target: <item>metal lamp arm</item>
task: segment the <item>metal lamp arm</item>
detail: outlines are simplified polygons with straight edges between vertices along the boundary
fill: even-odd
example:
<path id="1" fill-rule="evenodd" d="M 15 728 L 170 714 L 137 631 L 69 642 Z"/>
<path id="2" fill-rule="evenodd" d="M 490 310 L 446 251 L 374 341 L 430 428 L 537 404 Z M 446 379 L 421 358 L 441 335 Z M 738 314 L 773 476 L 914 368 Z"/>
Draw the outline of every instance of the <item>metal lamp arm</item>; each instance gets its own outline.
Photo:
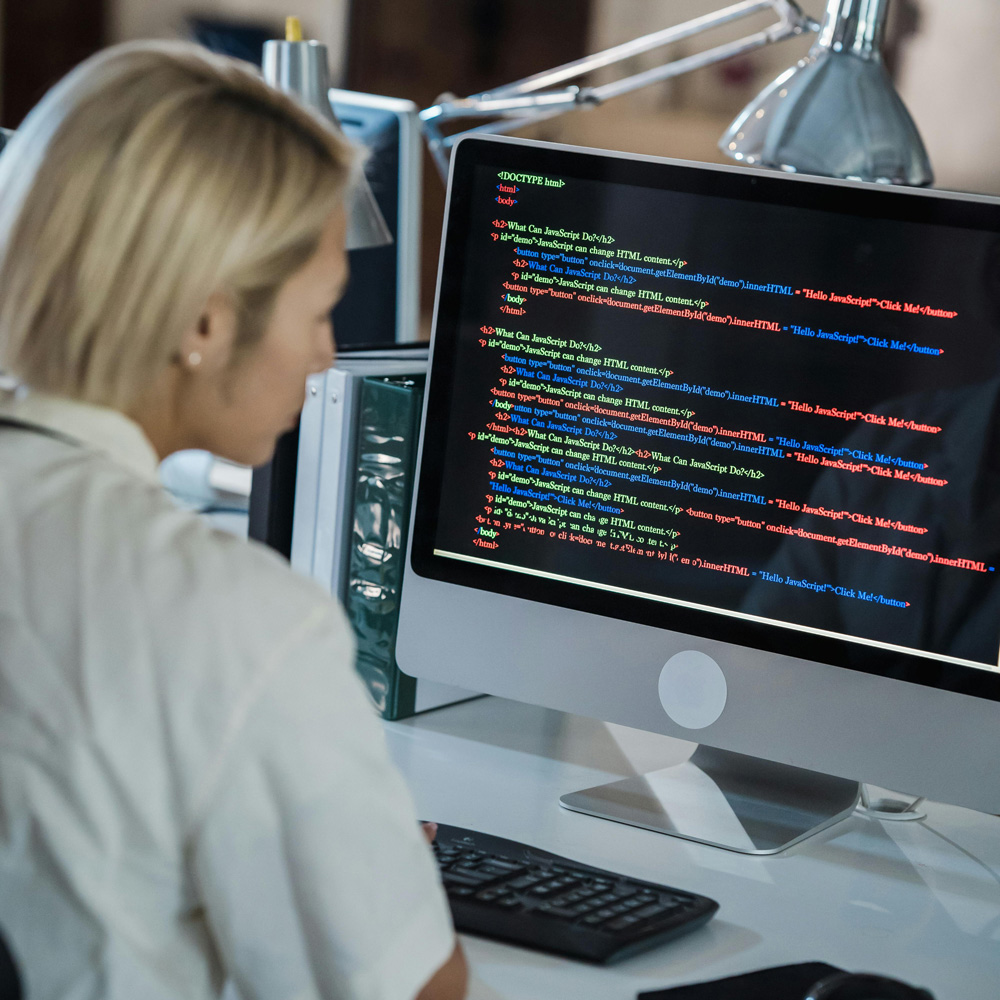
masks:
<path id="1" fill-rule="evenodd" d="M 736 4 L 488 91 L 462 98 L 449 97 L 419 113 L 428 146 L 442 177 L 447 177 L 449 150 L 462 135 L 478 132 L 494 133 L 512 131 L 528 123 L 549 118 L 581 106 L 599 104 L 611 98 L 778 41 L 818 30 L 820 24 L 803 12 L 794 0 L 742 0 Z M 557 90 L 550 89 L 566 81 L 763 10 L 772 10 L 778 18 L 775 24 L 747 36 L 597 87 L 566 86 Z M 441 127 L 449 119 L 491 117 L 500 120 L 447 136 L 442 134 Z"/>

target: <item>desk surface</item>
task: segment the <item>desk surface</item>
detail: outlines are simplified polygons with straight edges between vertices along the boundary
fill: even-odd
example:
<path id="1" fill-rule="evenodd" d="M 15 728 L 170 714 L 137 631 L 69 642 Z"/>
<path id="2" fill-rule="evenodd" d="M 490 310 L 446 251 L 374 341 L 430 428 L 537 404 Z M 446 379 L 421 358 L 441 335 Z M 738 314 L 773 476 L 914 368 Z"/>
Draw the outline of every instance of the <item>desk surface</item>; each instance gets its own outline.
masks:
<path id="1" fill-rule="evenodd" d="M 721 911 L 706 927 L 661 948 L 608 968 L 594 967 L 480 939 L 463 938 L 474 976 L 469 1000 L 632 1000 L 639 991 L 727 976 L 757 968 L 807 961 L 821 961 L 852 970 L 882 972 L 931 989 L 938 1000 L 995 1000 L 1000 993 L 1000 819 L 929 802 L 926 822 L 882 823 L 858 815 L 775 857 L 745 856 L 570 812 L 557 805 L 561 794 L 601 782 L 648 771 L 686 759 L 693 746 L 665 737 L 494 698 L 483 698 L 385 726 L 392 754 L 409 782 L 422 817 L 492 833 L 638 878 L 674 885 L 716 898 Z"/>

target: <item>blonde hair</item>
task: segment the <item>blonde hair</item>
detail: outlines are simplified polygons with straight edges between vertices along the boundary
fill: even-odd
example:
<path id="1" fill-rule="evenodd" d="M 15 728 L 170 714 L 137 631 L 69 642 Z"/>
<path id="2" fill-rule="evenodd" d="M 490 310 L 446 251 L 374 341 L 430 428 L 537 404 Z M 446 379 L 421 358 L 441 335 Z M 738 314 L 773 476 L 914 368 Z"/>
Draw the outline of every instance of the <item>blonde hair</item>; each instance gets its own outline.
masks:
<path id="1" fill-rule="evenodd" d="M 248 66 L 185 43 L 144 43 L 114 46 L 80 65 L 41 100 L 0 156 L 0 367 L 35 389 L 124 410 L 175 357 L 184 332 L 195 324 L 211 294 L 221 290 L 231 298 L 240 319 L 237 347 L 246 348 L 261 334 L 280 286 L 314 254 L 327 217 L 342 201 L 359 162 L 354 147 L 298 102 L 270 87 Z"/>

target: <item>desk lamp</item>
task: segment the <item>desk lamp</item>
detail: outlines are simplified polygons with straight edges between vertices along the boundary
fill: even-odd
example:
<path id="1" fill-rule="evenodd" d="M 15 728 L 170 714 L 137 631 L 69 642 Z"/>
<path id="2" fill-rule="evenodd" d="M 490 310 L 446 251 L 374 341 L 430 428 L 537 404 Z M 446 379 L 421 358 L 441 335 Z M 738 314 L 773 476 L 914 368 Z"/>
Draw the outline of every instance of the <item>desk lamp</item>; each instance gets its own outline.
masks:
<path id="1" fill-rule="evenodd" d="M 894 88 L 883 63 L 880 49 L 888 7 L 887 0 L 830 0 L 817 39 L 806 57 L 777 77 L 737 117 L 718 143 L 723 152 L 739 161 L 791 171 L 918 186 L 931 184 L 933 177 L 927 155 L 915 125 Z"/>
<path id="2" fill-rule="evenodd" d="M 449 95 L 420 114 L 427 145 L 443 178 L 447 176 L 450 149 L 463 134 L 502 133 L 582 107 L 598 105 L 611 98 L 787 38 L 814 31 L 819 35 L 808 56 L 774 80 L 736 119 L 719 142 L 724 153 L 744 163 L 831 176 L 900 184 L 927 185 L 933 177 L 923 144 L 881 61 L 880 48 L 889 0 L 829 0 L 822 25 L 805 14 L 794 0 L 743 0 L 728 7 L 497 88 L 462 99 Z M 764 10 L 772 10 L 778 21 L 761 31 L 599 86 L 562 85 L 585 74 Z M 446 136 L 441 132 L 444 123 L 463 118 L 493 118 L 491 122 Z"/>
<path id="3" fill-rule="evenodd" d="M 314 40 L 303 40 L 299 17 L 287 17 L 286 22 L 286 39 L 265 41 L 263 52 L 263 73 L 266 81 L 276 88 L 293 94 L 337 128 L 341 129 L 329 100 L 330 82 L 326 46 Z M 362 173 L 355 182 L 348 206 L 349 217 L 346 244 L 348 250 L 374 248 L 392 243 L 392 237 L 367 180 Z"/>

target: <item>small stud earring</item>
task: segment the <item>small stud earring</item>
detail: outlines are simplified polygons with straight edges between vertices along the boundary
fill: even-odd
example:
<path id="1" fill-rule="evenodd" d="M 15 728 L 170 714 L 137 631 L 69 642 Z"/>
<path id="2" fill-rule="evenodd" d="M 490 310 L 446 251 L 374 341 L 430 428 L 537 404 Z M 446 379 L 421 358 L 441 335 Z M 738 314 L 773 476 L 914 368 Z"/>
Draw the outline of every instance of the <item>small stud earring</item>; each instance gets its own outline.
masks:
<path id="1" fill-rule="evenodd" d="M 193 351 L 188 356 L 188 361 L 189 365 L 194 366 L 199 365 L 202 359 L 199 352 Z"/>

